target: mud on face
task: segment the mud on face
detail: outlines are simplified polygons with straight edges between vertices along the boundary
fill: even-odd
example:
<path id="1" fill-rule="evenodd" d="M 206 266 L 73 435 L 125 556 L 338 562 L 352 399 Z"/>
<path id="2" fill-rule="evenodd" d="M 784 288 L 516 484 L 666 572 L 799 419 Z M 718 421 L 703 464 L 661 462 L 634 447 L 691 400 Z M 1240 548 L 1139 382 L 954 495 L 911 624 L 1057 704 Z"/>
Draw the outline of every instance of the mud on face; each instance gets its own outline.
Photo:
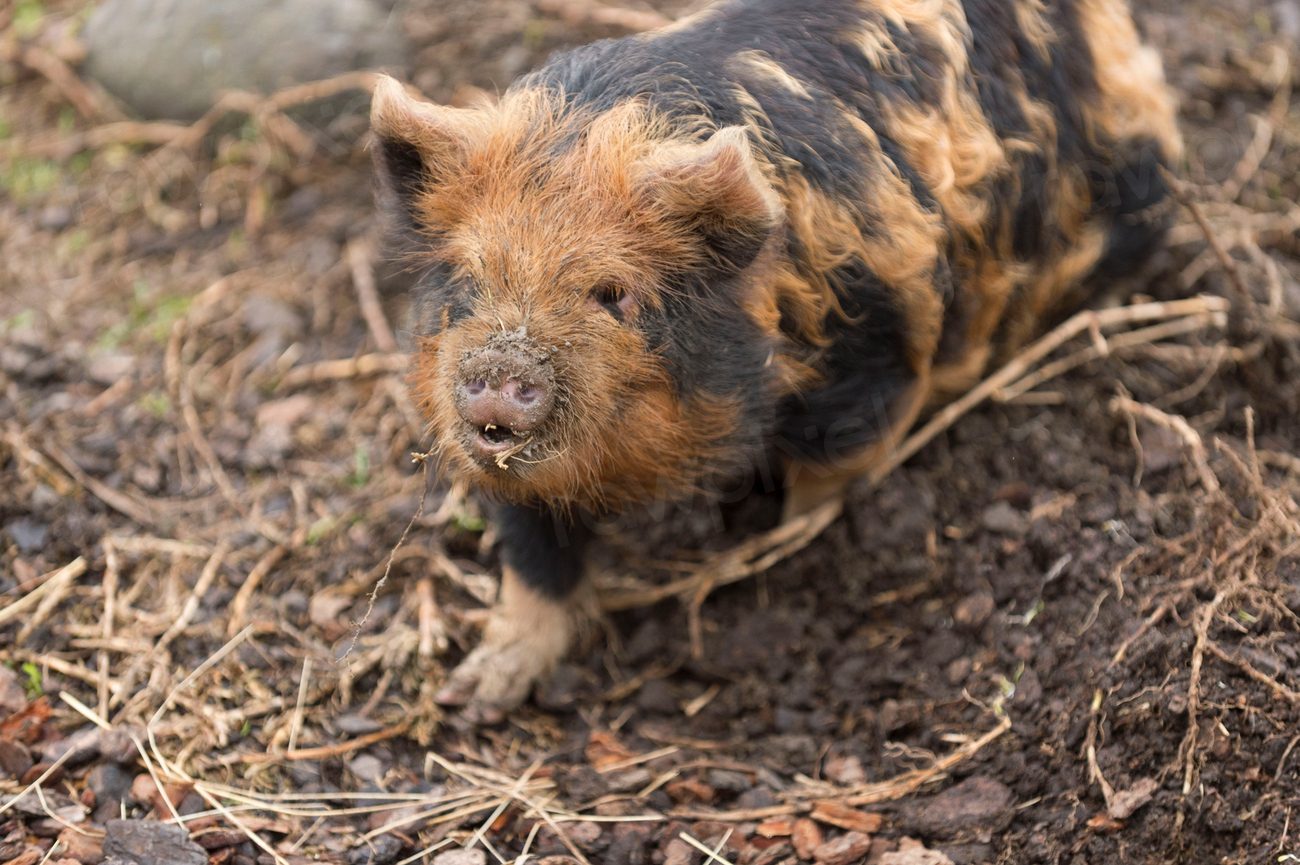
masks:
<path id="1" fill-rule="evenodd" d="M 412 385 L 430 424 L 444 471 L 498 497 L 517 502 L 542 501 L 603 510 L 630 501 L 677 496 L 699 482 L 701 470 L 746 459 L 751 445 L 737 440 L 742 404 L 771 402 L 737 388 L 762 388 L 773 347 L 743 310 L 760 252 L 780 211 L 776 198 L 753 164 L 742 131 L 723 129 L 702 140 L 673 141 L 641 106 L 631 104 L 584 121 L 565 114 L 548 93 L 525 91 L 476 109 L 448 109 L 411 100 L 396 83 L 386 83 L 377 90 L 373 112 L 380 172 L 414 238 L 415 254 L 430 273 L 417 298 L 419 344 Z M 702 362 L 698 346 L 717 349 L 698 328 L 711 321 L 745 348 Z"/>

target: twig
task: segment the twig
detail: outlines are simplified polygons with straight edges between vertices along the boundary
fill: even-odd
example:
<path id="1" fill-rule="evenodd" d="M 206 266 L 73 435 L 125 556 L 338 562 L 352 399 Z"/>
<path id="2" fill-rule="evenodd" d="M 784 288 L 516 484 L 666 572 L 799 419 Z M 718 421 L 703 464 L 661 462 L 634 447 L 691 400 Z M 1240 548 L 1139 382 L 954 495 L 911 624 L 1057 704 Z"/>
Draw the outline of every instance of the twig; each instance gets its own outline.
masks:
<path id="1" fill-rule="evenodd" d="M 82 81 L 65 61 L 51 52 L 37 45 L 27 45 L 19 51 L 18 58 L 22 64 L 42 75 L 54 85 L 65 99 L 87 120 L 98 121 L 111 114 L 121 116 L 116 112 L 110 110 L 101 99 Z"/>
<path id="2" fill-rule="evenodd" d="M 670 24 L 672 19 L 653 11 L 641 11 L 603 5 L 593 0 L 535 0 L 535 5 L 540 11 L 557 16 L 571 26 L 580 27 L 593 25 L 612 26 L 635 32 L 655 29 Z"/>
<path id="3" fill-rule="evenodd" d="M 252 598 L 263 580 L 288 553 L 288 548 L 282 545 L 276 545 L 258 560 L 238 590 L 231 604 L 231 612 L 227 627 L 228 637 L 247 625 L 248 611 Z"/>
<path id="4" fill-rule="evenodd" d="M 1244 659 L 1230 655 L 1215 643 L 1211 641 L 1206 644 L 1205 649 L 1223 661 L 1236 667 L 1249 677 L 1268 687 L 1277 696 L 1294 704 L 1300 704 L 1300 693 L 1286 686 L 1273 677 L 1268 675 L 1254 666 Z"/>
<path id="5" fill-rule="evenodd" d="M 412 457 L 422 465 L 425 481 L 422 493 L 415 511 L 390 552 L 382 575 L 372 588 L 368 595 L 366 609 L 361 618 L 353 624 L 351 639 L 343 654 L 336 659 L 336 663 L 341 663 L 349 658 L 356 646 L 362 630 L 372 614 L 379 594 L 387 582 L 395 559 L 398 552 L 404 544 L 411 530 L 424 512 L 430 486 L 430 467 L 426 454 L 417 454 Z"/>
<path id="6" fill-rule="evenodd" d="M 1226 312 L 1230 306 L 1224 299 L 1211 296 L 1199 297 L 1160 303 L 1144 303 L 1097 311 L 1085 311 L 1077 314 L 1026 348 L 1008 363 L 961 398 L 949 404 L 919 430 L 912 434 L 895 450 L 869 473 L 872 484 L 877 484 L 939 434 L 950 427 L 960 418 L 998 391 L 1007 387 L 1027 373 L 1033 366 L 1066 342 L 1095 325 L 1100 328 L 1110 327 L 1144 321 L 1178 318 L 1201 313 Z"/>
<path id="7" fill-rule="evenodd" d="M 728 860 L 719 855 L 734 830 L 729 829 L 715 848 L 711 849 L 688 833 L 684 832 L 679 833 L 678 837 L 697 850 L 705 855 L 704 865 L 711 863 L 718 863 L 718 865 L 733 865 Z"/>
<path id="8" fill-rule="evenodd" d="M 31 793 L 40 789 L 41 785 L 58 771 L 66 761 L 76 753 L 76 749 L 68 749 L 65 753 L 52 763 L 33 781 L 21 792 L 0 805 L 0 816 L 7 812 L 19 801 Z"/>
<path id="9" fill-rule="evenodd" d="M 347 243 L 346 254 L 361 312 L 379 351 L 390 354 L 398 351 L 398 345 L 384 312 L 378 293 L 373 271 L 374 256 L 372 246 L 366 241 L 354 238 Z"/>
<path id="10" fill-rule="evenodd" d="M 41 594 L 40 602 L 33 613 L 27 618 L 14 641 L 16 645 L 24 644 L 34 631 L 41 626 L 54 610 L 71 592 L 74 582 L 86 569 L 84 560 L 80 556 L 77 560 L 61 569 L 56 575 L 45 582 L 30 594 Z M 82 562 L 80 567 L 74 567 L 78 562 Z"/>
<path id="11" fill-rule="evenodd" d="M 1202 488 L 1208 493 L 1218 493 L 1220 485 L 1216 476 L 1209 466 L 1207 452 L 1202 438 L 1183 417 L 1169 414 L 1152 406 L 1134 400 L 1121 394 L 1112 399 L 1110 406 L 1111 410 L 1132 415 L 1138 415 L 1149 421 L 1172 431 L 1181 439 L 1191 453 L 1194 466 Z"/>
<path id="12" fill-rule="evenodd" d="M 87 563 L 84 557 L 79 557 L 61 568 L 37 587 L 9 605 L 0 609 L 0 627 L 26 613 L 28 609 L 43 603 L 46 596 L 52 593 L 57 597 L 76 579 L 87 571 Z"/>
<path id="13" fill-rule="evenodd" d="M 1196 748 L 1199 732 L 1200 682 L 1204 656 L 1209 642 L 1209 628 L 1220 607 L 1229 597 L 1230 591 L 1226 588 L 1220 590 L 1213 599 L 1199 610 L 1193 625 L 1195 637 L 1190 666 L 1186 710 L 1188 727 L 1180 750 L 1184 764 L 1182 794 L 1185 799 L 1192 791 L 1196 768 Z"/>
<path id="14" fill-rule="evenodd" d="M 284 374 L 279 383 L 280 388 L 293 388 L 341 380 L 379 375 L 387 375 L 406 372 L 410 365 L 410 358 L 404 354 L 376 354 L 363 355 L 356 358 L 324 361 L 293 368 Z"/>
<path id="15" fill-rule="evenodd" d="M 706 595 L 712 590 L 729 585 L 761 572 L 805 547 L 820 535 L 841 513 L 843 502 L 836 500 L 824 504 L 811 512 L 782 524 L 773 530 L 757 536 L 697 566 L 691 575 L 661 586 L 647 588 L 602 591 L 599 604 L 604 611 L 613 612 L 646 607 L 677 596 L 699 598 L 701 591 Z"/>
<path id="16" fill-rule="evenodd" d="M 263 764 L 287 761 L 320 760 L 343 755 L 404 734 L 411 727 L 411 721 L 407 720 L 398 724 L 339 743 L 276 753 L 265 752 L 228 755 L 217 762 L 224 764 L 241 763 L 248 764 Z"/>
<path id="17" fill-rule="evenodd" d="M 1112 810 L 1115 797 L 1115 792 L 1113 787 L 1106 779 L 1101 771 L 1096 755 L 1100 724 L 1100 715 L 1103 702 L 1103 692 L 1099 689 L 1094 691 L 1093 699 L 1091 703 L 1089 725 L 1086 737 L 1085 748 L 1088 763 L 1090 779 L 1096 782 L 1101 789 L 1108 813 Z"/>
<path id="18" fill-rule="evenodd" d="M 129 536 L 113 535 L 105 538 L 105 545 L 111 545 L 117 552 L 140 553 L 152 553 L 180 557 L 207 557 L 211 555 L 212 549 L 209 545 L 185 541 L 145 536 Z"/>
<path id="19" fill-rule="evenodd" d="M 176 697 L 210 669 L 219 663 L 247 639 L 252 633 L 252 627 L 246 627 L 228 640 L 225 644 L 185 677 L 180 683 L 173 687 L 164 700 L 155 711 L 146 725 L 146 731 L 151 731 L 157 724 L 169 709 Z"/>
<path id="20" fill-rule="evenodd" d="M 116 614 L 116 599 L 119 577 L 119 562 L 116 547 L 111 538 L 105 538 L 102 544 L 105 556 L 105 570 L 102 584 L 104 599 L 104 606 L 101 636 L 107 642 L 113 638 Z M 98 668 L 100 682 L 97 690 L 99 713 L 102 717 L 109 714 L 110 689 L 110 661 L 107 648 L 99 651 Z"/>
<path id="21" fill-rule="evenodd" d="M 670 816 L 688 819 L 744 822 L 810 812 L 818 800 L 836 800 L 846 805 L 859 806 L 878 804 L 904 798 L 923 786 L 943 776 L 958 765 L 970 759 L 1009 730 L 1012 722 L 1009 716 L 1004 716 L 998 725 L 978 738 L 967 742 L 927 767 L 909 771 L 885 781 L 849 788 L 824 788 L 820 786 L 809 796 L 794 795 L 792 802 L 776 806 L 728 811 L 681 809 L 672 811 Z"/>
<path id="22" fill-rule="evenodd" d="M 165 651 L 172 641 L 187 628 L 215 579 L 230 548 L 228 540 L 223 539 L 218 545 L 205 565 L 186 601 L 179 616 L 157 641 L 150 656 L 160 661 Z"/>
<path id="23" fill-rule="evenodd" d="M 1162 166 L 1160 171 L 1177 200 L 1185 207 L 1192 216 L 1239 296 L 1243 305 L 1243 314 L 1254 317 L 1254 306 L 1252 294 L 1246 285 L 1236 261 L 1230 256 L 1198 204 L 1191 196 L 1183 182 Z"/>
<path id="24" fill-rule="evenodd" d="M 139 524 L 148 528 L 155 528 L 158 522 L 157 516 L 144 504 L 121 492 L 110 487 L 85 473 L 63 449 L 53 441 L 46 441 L 43 445 L 45 453 L 76 482 L 109 507 L 130 518 Z"/>
<path id="25" fill-rule="evenodd" d="M 304 708 L 309 687 L 312 669 L 311 656 L 304 657 L 297 698 L 291 721 L 289 735 L 286 750 L 294 753 L 297 749 L 297 739 L 303 725 Z"/>
<path id="26" fill-rule="evenodd" d="M 1008 402 L 1017 399 L 1048 381 L 1058 377 L 1086 363 L 1128 350 L 1137 346 L 1152 343 L 1202 330 L 1212 325 L 1223 326 L 1223 313 L 1198 313 L 1114 336 L 1100 345 L 1096 343 L 1051 363 L 1046 364 L 993 394 L 992 398 L 999 402 Z"/>
<path id="27" fill-rule="evenodd" d="M 1279 83 L 1265 115 L 1252 117 L 1255 124 L 1255 134 L 1252 141 L 1226 181 L 1222 185 L 1219 192 L 1222 199 L 1229 202 L 1235 202 L 1257 174 L 1272 147 L 1276 130 L 1284 124 L 1291 104 L 1292 88 L 1291 61 L 1290 53 L 1279 46 L 1273 45 L 1282 67 L 1278 79 Z"/>

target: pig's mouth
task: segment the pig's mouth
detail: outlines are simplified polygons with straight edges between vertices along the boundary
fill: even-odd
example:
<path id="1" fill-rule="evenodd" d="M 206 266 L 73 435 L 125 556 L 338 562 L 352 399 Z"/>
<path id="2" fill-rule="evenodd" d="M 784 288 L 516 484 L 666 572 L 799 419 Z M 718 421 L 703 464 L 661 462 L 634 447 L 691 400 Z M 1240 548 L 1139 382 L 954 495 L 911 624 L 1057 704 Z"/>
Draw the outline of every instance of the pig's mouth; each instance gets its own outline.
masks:
<path id="1" fill-rule="evenodd" d="M 493 466 L 504 471 L 509 470 L 511 463 L 534 443 L 534 433 L 530 430 L 518 430 L 504 426 L 490 423 L 480 428 L 469 428 L 467 449 L 478 462 L 485 466 Z"/>
<path id="2" fill-rule="evenodd" d="M 511 428 L 494 424 L 487 424 L 478 434 L 486 445 L 493 447 L 507 446 L 513 443 L 516 438 L 516 433 Z"/>

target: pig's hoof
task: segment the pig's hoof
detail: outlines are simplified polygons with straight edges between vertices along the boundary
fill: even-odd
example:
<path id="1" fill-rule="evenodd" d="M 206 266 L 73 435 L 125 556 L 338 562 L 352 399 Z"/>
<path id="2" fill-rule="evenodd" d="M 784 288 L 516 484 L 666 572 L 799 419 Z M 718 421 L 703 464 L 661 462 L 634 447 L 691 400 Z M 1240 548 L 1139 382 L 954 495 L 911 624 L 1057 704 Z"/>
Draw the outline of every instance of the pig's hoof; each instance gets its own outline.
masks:
<path id="1" fill-rule="evenodd" d="M 547 673 L 549 666 L 530 654 L 522 643 L 504 645 L 482 645 L 475 649 L 452 673 L 447 683 L 434 698 L 443 705 L 462 706 L 462 716 L 477 724 L 496 724 L 504 720 L 506 713 L 523 703 L 529 695 L 535 683 Z"/>
<path id="2" fill-rule="evenodd" d="M 500 617 L 490 623 L 482 643 L 457 666 L 435 698 L 439 704 L 463 707 L 461 715 L 473 723 L 489 725 L 502 722 L 507 714 L 525 701 L 536 684 L 550 673 L 569 647 L 571 629 L 568 621 L 558 618 L 546 627 L 539 627 L 536 621 L 530 622 L 531 627 L 522 627 L 508 618 Z"/>

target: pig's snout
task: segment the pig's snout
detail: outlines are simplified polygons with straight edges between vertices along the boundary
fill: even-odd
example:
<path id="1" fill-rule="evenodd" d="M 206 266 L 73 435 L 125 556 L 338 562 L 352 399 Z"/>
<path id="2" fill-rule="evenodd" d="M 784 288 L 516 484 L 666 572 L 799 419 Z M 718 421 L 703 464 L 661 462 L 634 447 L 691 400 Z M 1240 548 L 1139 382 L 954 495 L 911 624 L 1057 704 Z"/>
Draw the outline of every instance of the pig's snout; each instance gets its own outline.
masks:
<path id="1" fill-rule="evenodd" d="M 480 456 L 490 457 L 509 449 L 527 438 L 550 415 L 554 405 L 554 382 L 549 365 L 517 349 L 485 348 L 467 355 L 460 366 L 455 394 L 456 407 L 463 420 L 473 429 L 473 448 Z"/>

